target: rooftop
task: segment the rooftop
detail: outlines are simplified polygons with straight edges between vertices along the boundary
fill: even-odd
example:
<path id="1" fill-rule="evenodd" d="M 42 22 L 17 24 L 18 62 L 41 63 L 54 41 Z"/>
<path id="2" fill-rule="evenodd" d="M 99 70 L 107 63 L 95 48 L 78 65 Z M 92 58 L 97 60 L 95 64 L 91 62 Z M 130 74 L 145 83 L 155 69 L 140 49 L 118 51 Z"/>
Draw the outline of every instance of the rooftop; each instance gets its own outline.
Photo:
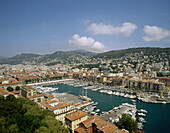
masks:
<path id="1" fill-rule="evenodd" d="M 43 94 L 39 94 L 37 95 L 26 97 L 30 99 L 30 98 L 41 97 L 45 95 Z"/>
<path id="2" fill-rule="evenodd" d="M 73 121 L 80 118 L 85 116 L 88 115 L 88 114 L 84 112 L 79 110 L 79 111 L 66 115 L 65 118 L 70 119 L 68 120 Z"/>
<path id="3" fill-rule="evenodd" d="M 34 88 L 30 86 L 26 86 L 24 85 L 20 87 L 23 88 L 27 90 L 33 90 Z"/>
<path id="4" fill-rule="evenodd" d="M 54 106 L 48 105 L 47 107 L 53 110 L 59 109 L 64 107 L 71 106 L 71 104 L 67 103 L 58 103 L 58 104 L 53 107 Z"/>

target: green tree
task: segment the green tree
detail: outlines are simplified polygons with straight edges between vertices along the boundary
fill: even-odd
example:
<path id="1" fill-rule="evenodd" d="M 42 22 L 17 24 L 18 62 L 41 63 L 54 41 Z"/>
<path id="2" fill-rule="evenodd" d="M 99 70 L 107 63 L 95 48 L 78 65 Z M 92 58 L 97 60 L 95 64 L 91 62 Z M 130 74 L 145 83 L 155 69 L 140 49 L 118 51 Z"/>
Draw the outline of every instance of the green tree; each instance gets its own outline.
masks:
<path id="1" fill-rule="evenodd" d="M 5 117 L 0 117 L 0 132 L 2 133 L 6 133 L 7 132 L 6 129 L 5 124 L 6 122 Z"/>
<path id="2" fill-rule="evenodd" d="M 3 95 L 0 95 L 0 103 L 4 102 L 5 99 Z"/>
<path id="3" fill-rule="evenodd" d="M 19 129 L 17 125 L 18 124 L 14 124 L 10 125 L 8 129 L 8 133 L 17 133 Z"/>
<path id="4" fill-rule="evenodd" d="M 20 87 L 18 86 L 17 85 L 15 89 L 17 90 L 20 90 Z"/>
<path id="5" fill-rule="evenodd" d="M 14 90 L 10 85 L 9 87 L 8 85 L 7 90 L 10 92 L 14 91 Z"/>
<path id="6" fill-rule="evenodd" d="M 26 84 L 29 82 L 26 78 L 25 83 Z"/>
<path id="7" fill-rule="evenodd" d="M 58 120 L 57 122 L 55 118 L 51 116 L 47 116 L 44 120 L 44 122 L 48 123 L 49 127 L 49 130 L 54 133 L 68 133 L 69 132 L 68 129 L 64 128 L 66 127 L 61 126 L 60 122 Z"/>
<path id="8" fill-rule="evenodd" d="M 36 103 L 32 101 L 25 98 L 16 98 L 12 95 L 7 96 L 5 100 L 3 96 L 0 96 L 0 100 L 2 101 L 0 104 L 0 132 L 5 133 L 35 133 L 33 132 L 39 133 L 43 132 L 50 133 L 68 133 L 68 129 L 67 129 L 63 126 L 61 124 L 58 120 L 55 119 L 55 116 L 53 112 L 49 110 L 41 110 Z"/>
<path id="9" fill-rule="evenodd" d="M 15 102 L 17 100 L 15 96 L 10 94 L 10 96 L 9 94 L 6 98 L 6 102 L 7 101 Z"/>
<path id="10" fill-rule="evenodd" d="M 131 133 L 137 133 L 137 129 L 138 129 L 137 123 L 130 115 L 126 114 L 122 114 L 122 116 L 119 120 L 119 125 L 120 123 L 121 127 L 126 129 Z"/>
<path id="11" fill-rule="evenodd" d="M 36 129 L 34 133 L 50 133 L 50 130 L 47 128 L 43 126 L 42 126 L 38 129 Z"/>

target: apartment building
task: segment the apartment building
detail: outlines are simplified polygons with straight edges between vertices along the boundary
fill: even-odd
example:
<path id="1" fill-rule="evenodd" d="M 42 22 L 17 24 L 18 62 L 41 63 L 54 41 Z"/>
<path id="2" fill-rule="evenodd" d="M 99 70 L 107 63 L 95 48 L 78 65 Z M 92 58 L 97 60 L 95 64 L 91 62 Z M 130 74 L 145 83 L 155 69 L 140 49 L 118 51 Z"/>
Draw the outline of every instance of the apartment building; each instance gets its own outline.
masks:
<path id="1" fill-rule="evenodd" d="M 88 114 L 79 110 L 79 111 L 69 114 L 65 116 L 65 120 L 67 128 L 69 129 L 71 133 L 74 133 L 74 130 L 79 127 L 79 123 L 83 122 L 83 121 L 87 120 L 88 116 Z"/>
<path id="2" fill-rule="evenodd" d="M 29 86 L 24 85 L 20 86 L 20 95 L 26 98 L 30 97 L 28 96 L 33 96 L 37 94 L 36 89 L 30 86 Z"/>
<path id="3" fill-rule="evenodd" d="M 66 103 L 64 101 L 64 103 L 54 100 L 50 101 L 46 101 L 43 105 L 45 106 L 45 108 L 50 110 L 53 111 L 56 116 L 55 117 L 57 120 L 62 121 L 63 124 L 65 124 L 65 116 L 71 113 L 75 112 L 75 108 L 72 104 Z"/>

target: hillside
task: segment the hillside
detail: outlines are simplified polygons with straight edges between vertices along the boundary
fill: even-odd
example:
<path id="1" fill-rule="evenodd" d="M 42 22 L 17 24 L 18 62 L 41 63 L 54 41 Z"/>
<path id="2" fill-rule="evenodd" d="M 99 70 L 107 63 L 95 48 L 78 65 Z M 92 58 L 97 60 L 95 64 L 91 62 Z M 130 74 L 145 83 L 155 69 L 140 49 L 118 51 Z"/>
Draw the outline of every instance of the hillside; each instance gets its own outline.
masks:
<path id="1" fill-rule="evenodd" d="M 13 64 L 11 65 L 20 64 L 35 64 L 42 63 L 48 65 L 54 65 L 60 63 L 69 63 L 74 62 L 76 63 L 80 61 L 84 56 L 87 57 L 91 57 L 96 54 L 88 51 L 82 50 L 76 50 L 74 51 L 57 51 L 51 54 L 41 55 L 29 53 L 25 53 L 19 54 L 11 58 L 4 59 L 0 59 L 0 64 Z"/>
<path id="2" fill-rule="evenodd" d="M 57 51 L 51 54 L 42 55 L 27 53 L 19 54 L 11 58 L 4 59 L 0 59 L 0 64 L 13 64 L 11 65 L 20 64 L 37 64 L 41 63 L 47 65 L 47 66 L 59 64 L 67 64 L 74 63 L 72 64 L 79 63 L 86 63 L 86 59 L 93 58 L 107 58 L 105 59 L 126 57 L 129 56 L 131 54 L 141 54 L 142 52 L 142 56 L 146 56 L 155 55 L 157 56 L 162 55 L 167 55 L 165 56 L 169 58 L 170 48 L 156 48 L 146 47 L 142 47 L 140 48 L 133 48 L 118 50 L 114 50 L 103 53 L 98 54 L 91 52 L 83 50 L 65 51 Z"/>
<path id="3" fill-rule="evenodd" d="M 146 47 L 143 47 L 139 48 L 132 48 L 120 50 L 115 50 L 103 53 L 93 56 L 95 58 L 118 58 L 128 55 L 132 53 L 133 54 L 137 53 L 141 53 L 141 51 L 144 55 L 145 56 L 154 55 L 158 55 L 163 53 L 169 55 L 170 51 L 170 48 L 156 48 Z"/>
<path id="4" fill-rule="evenodd" d="M 11 95 L 9 95 L 5 98 L 4 96 L 0 95 L 0 132 L 3 133 L 62 133 L 67 133 L 69 132 L 68 129 L 67 129 L 60 124 L 62 123 L 55 119 L 55 115 L 52 111 L 44 109 L 45 110 L 40 109 L 37 103 L 34 102 L 25 98 L 19 97 L 21 98 L 15 98 L 15 96 Z"/>
<path id="5" fill-rule="evenodd" d="M 72 51 L 72 52 L 85 56 L 93 56 L 97 54 L 92 52 L 91 52 L 81 49 L 76 50 Z"/>
<path id="6" fill-rule="evenodd" d="M 13 64 L 11 65 L 19 64 L 23 63 L 27 61 L 30 62 L 37 61 L 37 59 L 36 61 L 37 57 L 41 56 L 37 54 L 27 53 L 21 53 L 23 54 L 19 54 L 11 58 L 2 59 L 0 60 L 0 64 Z"/>

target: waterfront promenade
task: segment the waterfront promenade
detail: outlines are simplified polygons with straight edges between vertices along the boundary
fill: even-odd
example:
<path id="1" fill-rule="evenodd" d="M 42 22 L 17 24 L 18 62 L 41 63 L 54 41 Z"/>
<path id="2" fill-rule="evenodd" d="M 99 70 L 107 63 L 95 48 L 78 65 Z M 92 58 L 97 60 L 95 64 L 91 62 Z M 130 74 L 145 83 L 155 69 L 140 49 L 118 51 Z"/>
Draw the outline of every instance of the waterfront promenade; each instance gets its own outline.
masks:
<path id="1" fill-rule="evenodd" d="M 72 81 L 75 79 L 63 79 L 61 80 L 55 80 L 51 81 L 41 82 L 29 84 L 26 85 L 30 86 L 34 86 L 46 84 L 54 84 L 59 82 Z"/>

